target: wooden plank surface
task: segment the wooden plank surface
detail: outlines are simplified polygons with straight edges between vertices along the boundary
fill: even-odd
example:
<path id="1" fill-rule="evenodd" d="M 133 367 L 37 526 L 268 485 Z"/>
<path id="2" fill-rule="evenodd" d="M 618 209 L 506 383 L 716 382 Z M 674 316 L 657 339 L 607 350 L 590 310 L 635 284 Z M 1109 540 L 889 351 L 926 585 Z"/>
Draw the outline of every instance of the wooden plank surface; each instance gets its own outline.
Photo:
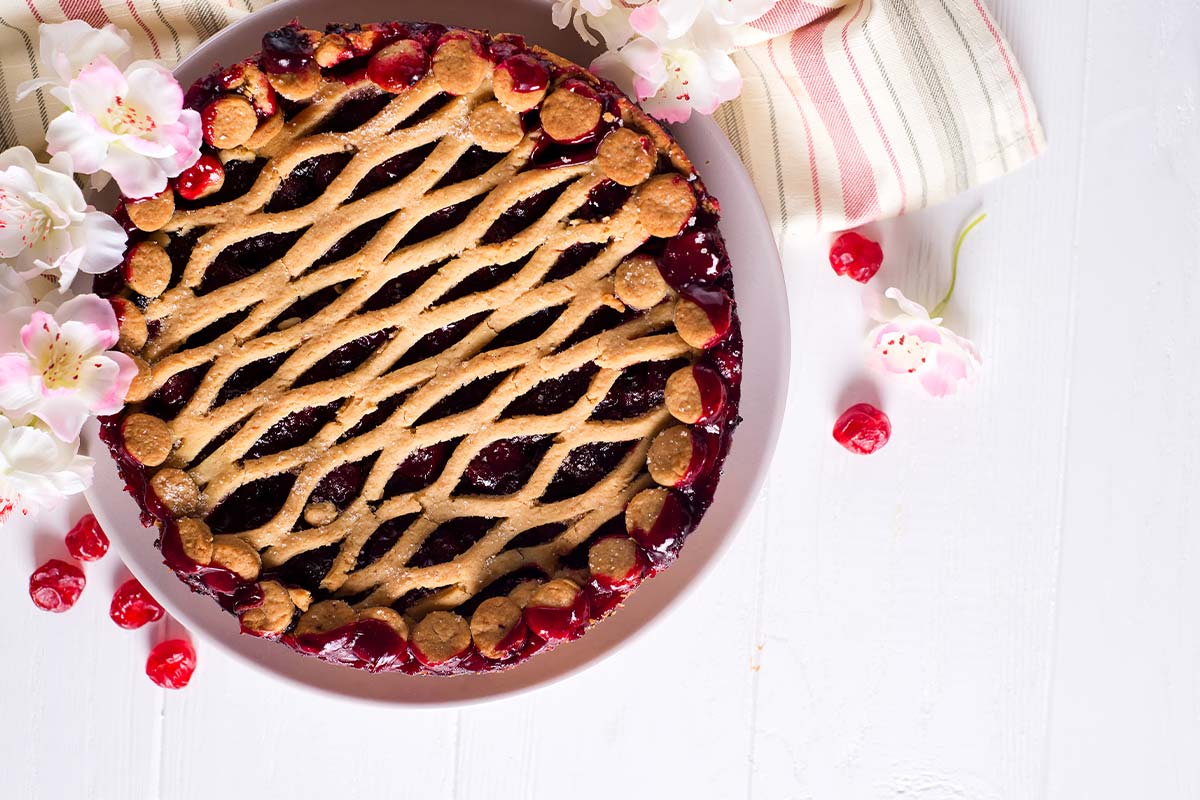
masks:
<path id="1" fill-rule="evenodd" d="M 978 207 L 990 214 L 968 243 L 949 325 L 978 341 L 987 364 L 980 384 L 960 399 L 939 403 L 862 379 L 858 347 L 865 327 L 854 285 L 834 277 L 824 262 L 825 241 L 789 248 L 785 255 L 793 320 L 794 382 L 782 446 L 770 481 L 734 550 L 663 626 L 594 669 L 536 694 L 454 712 L 398 711 L 316 699 L 243 670 L 200 643 L 201 669 L 185 692 L 158 691 L 141 674 L 150 633 L 118 631 L 106 618 L 108 597 L 123 575 L 114 558 L 89 568 L 89 588 L 77 609 L 58 619 L 37 612 L 26 599 L 27 574 L 55 550 L 82 503 L 0 530 L 0 798 L 410 797 L 444 798 L 643 796 L 958 800 L 1200 797 L 1200 526 L 1195 492 L 1200 474 L 1200 366 L 1194 315 L 1200 306 L 1199 6 L 1194 2 L 992 0 L 1042 112 L 1051 148 L 1036 164 L 945 206 L 874 226 L 888 256 L 879 280 L 931 304 L 946 281 L 953 230 Z M 877 396 L 896 425 L 892 444 L 869 460 L 846 455 L 828 437 L 832 419 L 847 403 Z"/>

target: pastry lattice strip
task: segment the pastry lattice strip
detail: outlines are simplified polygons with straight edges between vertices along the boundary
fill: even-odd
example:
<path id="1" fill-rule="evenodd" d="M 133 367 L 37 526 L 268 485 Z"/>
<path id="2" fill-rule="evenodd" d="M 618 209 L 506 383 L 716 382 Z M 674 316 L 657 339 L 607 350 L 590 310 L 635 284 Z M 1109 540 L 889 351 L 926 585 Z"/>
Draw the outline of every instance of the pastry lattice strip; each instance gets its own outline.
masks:
<path id="1" fill-rule="evenodd" d="M 311 134 L 353 89 L 326 83 L 320 99 L 296 116 L 263 154 L 271 158 L 247 193 L 226 203 L 177 213 L 166 230 L 206 226 L 178 285 L 148 306 L 147 318 L 171 323 L 148 346 L 157 386 L 184 369 L 210 364 L 197 391 L 171 427 L 180 441 L 175 458 L 184 467 L 227 428 L 240 425 L 238 432 L 189 470 L 204 488 L 208 512 L 243 484 L 298 469 L 292 494 L 270 522 L 239 535 L 259 549 L 268 568 L 315 547 L 339 544 L 340 550 L 322 588 L 347 594 L 369 593 L 365 605 L 387 605 L 411 590 L 450 587 L 428 607 L 456 605 L 502 574 L 532 563 L 552 573 L 561 557 L 585 540 L 650 481 L 643 469 L 649 438 L 670 420 L 664 408 L 621 422 L 587 421 L 625 367 L 689 355 L 689 347 L 671 332 L 671 309 L 663 307 L 555 352 L 598 309 L 611 301 L 611 271 L 637 244 L 637 209 L 630 203 L 598 223 L 569 219 L 603 178 L 588 165 L 524 172 L 534 143 L 530 136 L 479 177 L 435 189 L 470 146 L 460 133 L 470 109 L 490 96 L 486 86 L 473 95 L 456 98 L 411 127 L 398 127 L 437 93 L 428 79 L 394 100 L 366 124 L 347 134 Z M 555 439 L 522 488 L 502 497 L 453 494 L 470 461 L 495 441 L 534 434 Z M 198 297 L 193 294 L 221 250 L 252 235 L 305 230 L 284 256 L 253 275 Z M 556 502 L 538 502 L 567 456 L 579 446 L 604 441 L 634 443 L 617 467 L 583 494 Z M 372 466 L 358 496 L 328 525 L 294 531 L 316 484 L 333 470 L 386 450 Z M 312 157 L 349 150 L 354 153 L 320 198 L 292 210 L 267 214 L 263 208 L 295 167 Z M 545 380 L 561 377 L 590 362 L 599 366 L 581 400 L 559 414 L 500 419 L 509 403 Z M 467 515 L 499 520 L 486 534 L 452 561 L 425 567 L 405 566 L 441 521 Z M 289 414 L 338 402 L 337 415 L 308 443 L 266 456 L 246 458 L 254 442 Z M 421 447 L 461 438 L 438 479 L 423 490 L 383 499 L 384 486 L 398 465 Z M 381 331 L 392 337 L 348 375 L 295 387 L 296 379 L 342 345 Z M 562 194 L 541 218 L 508 241 L 483 245 L 479 239 L 517 202 L 562 185 Z M 362 178 L 389 158 L 432 143 L 435 147 L 423 166 L 393 185 L 359 199 L 349 200 Z M 474 408 L 418 425 L 421 416 L 469 382 L 505 373 L 502 383 Z M 393 370 L 392 366 L 427 334 L 476 315 L 484 315 L 459 342 L 438 354 Z M 272 377 L 257 388 L 213 408 L 218 392 L 238 369 L 265 358 L 287 354 Z M 484 349 L 509 323 L 559 305 L 566 306 L 556 322 L 531 341 L 490 351 Z M 416 224 L 431 213 L 481 197 L 465 220 L 442 234 L 396 249 Z M 517 273 L 493 288 L 435 306 L 433 302 L 481 268 L 524 260 Z M 384 284 L 399 276 L 440 264 L 435 273 L 398 304 L 369 312 L 359 310 Z M 333 285 L 341 295 L 322 311 L 285 329 L 259 334 L 296 300 Z M 418 515 L 385 555 L 361 569 L 354 569 L 360 550 L 380 524 L 410 514 Z M 603 246 L 590 262 L 566 279 L 542 281 L 567 246 L 588 243 Z M 327 250 L 365 222 L 388 219 L 356 253 L 314 268 Z M 230 312 L 249 311 L 233 329 L 204 346 L 180 348 L 188 339 Z M 380 401 L 409 392 L 383 424 L 359 436 L 345 437 Z M 504 549 L 517 534 L 550 523 L 568 523 L 552 541 L 518 550 Z"/>

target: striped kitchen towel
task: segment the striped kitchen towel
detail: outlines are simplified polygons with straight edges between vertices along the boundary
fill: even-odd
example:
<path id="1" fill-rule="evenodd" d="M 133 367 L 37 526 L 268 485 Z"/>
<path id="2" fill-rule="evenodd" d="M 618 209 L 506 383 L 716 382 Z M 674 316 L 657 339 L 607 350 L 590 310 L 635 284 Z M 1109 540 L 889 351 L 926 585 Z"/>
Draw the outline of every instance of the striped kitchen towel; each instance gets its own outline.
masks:
<path id="1" fill-rule="evenodd" d="M 928 206 L 1021 166 L 1044 150 L 1044 138 L 1028 88 L 1010 48 L 982 0 L 783 0 L 753 24 L 744 49 L 734 55 L 745 81 L 742 97 L 719 108 L 715 116 L 747 167 L 779 235 L 838 230 Z"/>
<path id="2" fill-rule="evenodd" d="M 753 24 L 735 58 L 746 80 L 742 97 L 719 108 L 715 116 L 747 166 L 780 237 L 842 229 L 929 205 L 1025 164 L 1044 148 L 1044 139 L 1028 89 L 1010 49 L 982 0 L 783 0 Z M 112 22 L 134 34 L 136 56 L 173 64 L 207 36 L 271 0 L 0 0 L 0 146 L 22 143 L 39 150 L 52 109 L 40 91 L 18 103 L 13 100 L 15 86 L 36 75 L 37 24 L 76 17 L 97 26 Z"/>

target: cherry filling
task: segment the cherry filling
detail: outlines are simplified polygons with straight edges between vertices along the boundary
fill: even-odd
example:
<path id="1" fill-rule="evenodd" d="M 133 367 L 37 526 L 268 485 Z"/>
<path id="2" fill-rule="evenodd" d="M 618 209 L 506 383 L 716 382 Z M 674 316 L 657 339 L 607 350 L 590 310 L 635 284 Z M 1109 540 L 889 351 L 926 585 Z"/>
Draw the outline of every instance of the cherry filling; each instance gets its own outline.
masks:
<path id="1" fill-rule="evenodd" d="M 295 636 L 286 636 L 282 639 L 302 652 L 314 655 L 330 663 L 346 665 L 372 672 L 398 671 L 411 657 L 408 644 L 392 627 L 381 621 L 372 619 L 360 619 L 345 626 L 324 633 Z"/>
<path id="2" fill-rule="evenodd" d="M 290 25 L 269 32 L 263 36 L 260 64 L 266 72 L 277 74 L 294 73 L 305 69 L 311 64 L 314 47 L 312 41 L 300 31 L 297 25 Z"/>
<path id="3" fill-rule="evenodd" d="M 678 289 L 693 283 L 714 281 L 728 270 L 729 263 L 723 240 L 715 229 L 707 230 L 702 229 L 685 231 L 667 242 L 660 259 L 660 268 L 664 278 L 673 287 Z"/>
<path id="4" fill-rule="evenodd" d="M 698 362 L 692 368 L 692 376 L 699 391 L 701 407 L 701 414 L 695 423 L 704 423 L 714 418 L 723 409 L 726 399 L 726 391 L 725 386 L 720 376 L 714 368 Z"/>
<path id="5" fill-rule="evenodd" d="M 530 415 L 542 416 L 560 413 L 573 407 L 585 394 L 599 368 L 595 363 L 588 363 L 561 376 L 543 381 L 511 403 L 503 413 L 502 418 Z"/>
<path id="6" fill-rule="evenodd" d="M 628 368 L 616 380 L 606 396 L 596 407 L 590 419 L 600 421 L 614 421 L 637 417 L 663 405 L 666 382 L 674 372 L 688 363 L 684 358 L 660 362 L 643 362 Z"/>
<path id="7" fill-rule="evenodd" d="M 527 482 L 553 441 L 553 436 L 529 436 L 496 441 L 484 447 L 468 465 L 456 490 L 458 494 L 506 495 L 516 492 Z"/>
<path id="8" fill-rule="evenodd" d="M 371 194 L 376 191 L 393 185 L 409 175 L 426 160 L 437 143 L 431 143 L 391 157 L 373 168 L 360 180 L 346 202 L 351 202 Z"/>
<path id="9" fill-rule="evenodd" d="M 428 536 L 418 550 L 409 561 L 409 566 L 420 568 L 450 561 L 467 550 L 478 541 L 497 523 L 496 519 L 481 517 L 459 517 L 444 523 Z"/>
<path id="10" fill-rule="evenodd" d="M 632 187 L 623 186 L 611 180 L 605 179 L 591 190 L 585 203 L 573 216 L 573 218 L 591 221 L 601 220 L 615 213 L 628 199 L 632 194 Z"/>
<path id="11" fill-rule="evenodd" d="M 629 535 L 645 550 L 652 560 L 656 562 L 677 551 L 687 532 L 691 529 L 693 518 L 678 493 L 669 492 L 657 517 L 649 529 L 636 527 L 629 530 Z"/>
<path id="12" fill-rule="evenodd" d="M 196 290 L 196 295 L 203 295 L 253 275 L 284 256 L 287 252 L 303 234 L 304 230 L 261 234 L 230 245 L 220 252 L 209 266 Z"/>
<path id="13" fill-rule="evenodd" d="M 582 494 L 594 486 L 616 468 L 622 460 L 635 446 L 636 442 L 592 442 L 573 449 L 560 466 L 558 471 L 543 495 L 541 502 L 555 502 Z"/>
<path id="14" fill-rule="evenodd" d="M 358 554 L 355 566 L 355 570 L 361 569 L 374 563 L 388 553 L 412 523 L 417 519 L 418 515 L 412 514 L 390 519 L 382 523 L 371 535 L 363 545 Z M 328 571 L 328 565 L 325 571 L 316 581 L 317 586 Z M 300 584 L 310 589 L 314 584 Z"/>
<path id="15" fill-rule="evenodd" d="M 271 213 L 291 210 L 308 204 L 319 197 L 350 160 L 353 154 L 349 152 L 335 152 L 312 157 L 298 164 L 276 189 L 264 210 Z"/>
<path id="16" fill-rule="evenodd" d="M 385 487 L 385 497 L 414 492 L 431 485 L 441 473 L 453 448 L 442 442 L 415 451 L 399 464 Z"/>
<path id="17" fill-rule="evenodd" d="M 506 58 L 498 65 L 497 69 L 506 72 L 511 80 L 511 91 L 518 93 L 528 93 L 544 91 L 548 86 L 550 77 L 549 71 L 543 63 L 532 55 L 525 53 L 520 53 Z"/>

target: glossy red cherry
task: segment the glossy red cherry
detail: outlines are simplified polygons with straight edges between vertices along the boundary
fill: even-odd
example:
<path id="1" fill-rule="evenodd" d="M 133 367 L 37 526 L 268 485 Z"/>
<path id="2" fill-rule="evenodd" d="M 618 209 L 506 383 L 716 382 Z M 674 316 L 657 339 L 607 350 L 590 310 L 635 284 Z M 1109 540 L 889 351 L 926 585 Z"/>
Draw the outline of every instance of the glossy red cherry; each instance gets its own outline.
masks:
<path id="1" fill-rule="evenodd" d="M 176 180 L 176 190 L 181 197 L 186 200 L 196 200 L 220 190 L 224 182 L 224 167 L 218 159 L 208 154 L 203 154 L 193 165 L 182 172 Z"/>
<path id="2" fill-rule="evenodd" d="M 51 559 L 34 571 L 30 578 L 29 585 L 30 596 L 37 608 L 54 613 L 61 613 L 67 611 L 75 604 L 86 584 L 85 575 L 79 567 L 57 559 Z"/>
<path id="3" fill-rule="evenodd" d="M 848 232 L 839 236 L 832 244 L 829 255 L 831 266 L 837 274 L 846 276 L 861 283 L 867 283 L 878 271 L 883 261 L 883 252 L 879 244 L 854 232 Z"/>
<path id="4" fill-rule="evenodd" d="M 95 518 L 92 514 L 85 514 L 72 528 L 67 534 L 65 539 L 67 550 L 73 558 L 82 561 L 96 561 L 103 557 L 108 551 L 110 543 L 106 535 Z"/>
<path id="5" fill-rule="evenodd" d="M 849 408 L 839 417 L 834 426 L 833 437 L 844 447 L 851 452 L 861 454 L 870 454 L 880 449 L 888 442 L 891 432 L 891 421 L 884 412 L 869 403 L 859 403 Z"/>
<path id="6" fill-rule="evenodd" d="M 136 578 L 130 578 L 118 588 L 113 597 L 110 607 L 110 617 L 120 627 L 127 629 L 136 629 L 163 618 L 164 610 Z"/>
<path id="7" fill-rule="evenodd" d="M 151 650 L 146 663 L 146 674 L 158 686 L 169 689 L 181 689 L 188 685 L 196 667 L 196 655 L 192 645 L 185 639 L 171 639 L 160 643 Z"/>
<path id="8" fill-rule="evenodd" d="M 374 54 L 368 63 L 367 74 L 369 79 L 386 91 L 391 92 L 399 92 L 414 84 L 429 71 L 430 63 L 429 55 L 419 42 L 407 39 L 391 43 Z"/>

